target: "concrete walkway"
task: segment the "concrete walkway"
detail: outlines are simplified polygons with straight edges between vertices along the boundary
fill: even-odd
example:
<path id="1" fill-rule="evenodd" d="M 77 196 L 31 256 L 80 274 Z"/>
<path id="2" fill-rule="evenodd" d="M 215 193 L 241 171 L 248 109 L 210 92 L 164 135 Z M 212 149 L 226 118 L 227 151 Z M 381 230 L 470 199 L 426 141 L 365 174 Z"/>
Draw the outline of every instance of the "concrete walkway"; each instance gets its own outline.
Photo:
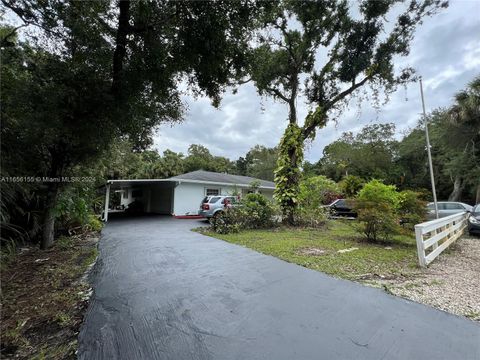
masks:
<path id="1" fill-rule="evenodd" d="M 480 328 L 479 324 L 351 282 L 341 280 L 188 230 L 203 224 L 198 221 L 173 219 L 161 217 L 113 220 L 105 227 L 100 244 L 100 255 L 92 280 L 95 292 L 80 334 L 79 359 L 246 359 L 273 359 L 421 359 L 480 360 Z"/>

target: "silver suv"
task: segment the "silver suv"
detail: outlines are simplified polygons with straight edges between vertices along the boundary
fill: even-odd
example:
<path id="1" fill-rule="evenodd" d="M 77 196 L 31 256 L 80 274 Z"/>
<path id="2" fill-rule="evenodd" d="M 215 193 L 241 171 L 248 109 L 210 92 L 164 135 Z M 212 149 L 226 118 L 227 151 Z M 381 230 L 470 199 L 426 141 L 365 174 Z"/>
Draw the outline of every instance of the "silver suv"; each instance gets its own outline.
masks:
<path id="1" fill-rule="evenodd" d="M 211 218 L 215 216 L 226 208 L 234 206 L 238 203 L 238 197 L 234 196 L 212 195 L 214 196 L 206 196 L 202 201 L 200 205 L 200 209 L 198 215 L 208 218 Z"/>
<path id="2" fill-rule="evenodd" d="M 467 211 L 470 212 L 472 211 L 473 207 L 467 204 L 460 202 L 448 202 L 450 201 L 445 202 L 441 201 L 442 202 L 437 202 L 439 215 L 440 218 Z M 434 203 L 428 203 L 427 208 L 427 219 L 432 220 L 436 218 L 435 214 L 435 210 Z"/>

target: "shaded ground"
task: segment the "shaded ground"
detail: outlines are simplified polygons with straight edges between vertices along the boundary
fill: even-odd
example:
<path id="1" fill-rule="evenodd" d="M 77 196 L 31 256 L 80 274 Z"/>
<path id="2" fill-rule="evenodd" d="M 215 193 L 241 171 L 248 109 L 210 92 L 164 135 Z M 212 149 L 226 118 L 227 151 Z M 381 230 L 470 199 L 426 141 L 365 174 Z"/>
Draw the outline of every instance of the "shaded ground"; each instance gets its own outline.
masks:
<path id="1" fill-rule="evenodd" d="M 92 276 L 94 292 L 79 339 L 79 359 L 102 359 L 250 359 L 401 359 L 477 359 L 480 352 L 480 326 L 474 322 L 387 294 L 380 290 L 335 278 L 238 246 L 190 231 L 200 222 L 159 217 L 112 221 L 104 228 L 99 246 L 100 254 Z M 353 251 L 341 255 L 357 253 Z"/>
<path id="2" fill-rule="evenodd" d="M 1 359 L 76 359 L 78 331 L 84 315 L 90 290 L 88 285 L 82 279 L 83 274 L 96 257 L 96 244 L 99 238 L 95 233 L 84 236 L 67 237 L 60 238 L 52 249 L 43 252 L 37 248 L 23 248 L 13 260 L 2 268 L 1 279 L 2 284 Z"/>

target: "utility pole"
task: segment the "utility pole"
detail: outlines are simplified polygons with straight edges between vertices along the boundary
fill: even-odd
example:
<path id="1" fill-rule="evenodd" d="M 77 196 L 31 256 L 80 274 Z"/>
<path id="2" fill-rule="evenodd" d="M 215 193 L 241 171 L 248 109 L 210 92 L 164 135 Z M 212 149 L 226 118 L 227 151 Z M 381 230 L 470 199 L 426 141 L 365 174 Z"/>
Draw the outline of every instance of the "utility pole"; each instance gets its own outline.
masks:
<path id="1" fill-rule="evenodd" d="M 424 97 L 423 90 L 422 79 L 420 76 L 420 88 L 422 104 L 425 129 L 427 148 L 428 160 L 430 173 L 432 190 L 434 203 L 435 213 L 437 220 L 439 217 L 437 199 L 435 185 L 434 174 L 431 153 L 431 149 L 429 137 L 428 124 L 425 107 Z"/>

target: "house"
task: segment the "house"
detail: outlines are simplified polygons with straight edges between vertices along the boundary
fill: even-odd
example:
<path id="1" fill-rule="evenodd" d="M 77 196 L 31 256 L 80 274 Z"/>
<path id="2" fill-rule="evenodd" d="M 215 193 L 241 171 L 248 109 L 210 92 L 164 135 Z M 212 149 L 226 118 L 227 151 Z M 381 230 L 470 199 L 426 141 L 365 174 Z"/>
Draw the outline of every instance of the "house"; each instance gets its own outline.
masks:
<path id="1" fill-rule="evenodd" d="M 258 192 L 271 199 L 273 197 L 274 183 L 269 181 L 243 176 L 199 170 L 165 179 L 130 179 L 108 180 L 106 186 L 106 192 L 104 220 L 108 220 L 109 207 L 111 192 L 120 193 L 120 205 L 127 206 L 135 201 L 141 205 L 145 213 L 161 214 L 179 216 L 197 215 L 201 201 L 207 195 L 231 195 L 238 194 L 242 196 L 252 191 L 252 182 L 256 182 L 258 186 Z"/>

